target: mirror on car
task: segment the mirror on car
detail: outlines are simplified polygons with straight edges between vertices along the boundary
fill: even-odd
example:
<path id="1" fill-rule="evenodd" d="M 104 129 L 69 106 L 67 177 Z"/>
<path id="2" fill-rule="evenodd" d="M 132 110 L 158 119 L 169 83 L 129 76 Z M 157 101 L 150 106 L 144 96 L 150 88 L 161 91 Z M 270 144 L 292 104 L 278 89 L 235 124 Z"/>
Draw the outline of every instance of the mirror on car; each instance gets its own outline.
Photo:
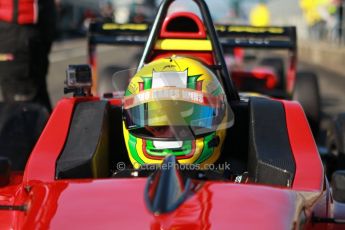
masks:
<path id="1" fill-rule="evenodd" d="M 10 181 L 10 173 L 11 163 L 9 159 L 5 157 L 0 157 L 0 187 L 2 187 L 8 185 Z"/>
<path id="2" fill-rule="evenodd" d="M 345 170 L 338 170 L 333 173 L 332 178 L 331 185 L 333 193 L 333 199 L 337 201 L 338 202 L 345 203 Z"/>

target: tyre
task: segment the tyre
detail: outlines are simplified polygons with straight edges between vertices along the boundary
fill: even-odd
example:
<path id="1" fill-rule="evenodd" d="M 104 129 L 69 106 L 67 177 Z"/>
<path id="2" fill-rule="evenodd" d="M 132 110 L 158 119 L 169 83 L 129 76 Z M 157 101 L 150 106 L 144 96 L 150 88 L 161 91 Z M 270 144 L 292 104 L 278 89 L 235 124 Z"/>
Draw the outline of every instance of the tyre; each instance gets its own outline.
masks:
<path id="1" fill-rule="evenodd" d="M 24 170 L 27 161 L 33 148 L 37 141 L 49 117 L 49 113 L 45 107 L 37 103 L 25 102 L 18 102 L 8 103 L 2 102 L 0 105 L 0 157 L 5 157 L 11 161 L 11 169 L 15 171 L 20 171 Z"/>
<path id="2" fill-rule="evenodd" d="M 336 161 L 334 165 L 335 169 L 335 170 L 344 169 L 345 169 L 345 113 L 342 113 L 337 116 L 333 121 L 329 127 L 327 131 L 326 144 L 327 149 L 328 148 L 329 152 Z"/>
<path id="3" fill-rule="evenodd" d="M 320 127 L 321 113 L 321 102 L 319 89 L 318 80 L 316 74 L 311 72 L 303 71 L 305 72 L 298 72 L 296 76 L 296 80 L 293 95 L 293 100 L 297 100 L 302 106 L 304 110 L 308 120 L 315 139 L 318 137 Z"/>
<path id="4" fill-rule="evenodd" d="M 345 170 L 339 170 L 335 172 L 334 173 L 332 176 L 331 184 L 333 199 L 336 201 L 344 204 L 345 202 Z"/>
<path id="5" fill-rule="evenodd" d="M 286 87 L 285 68 L 284 62 L 283 58 L 279 57 L 265 57 L 267 58 L 263 58 L 259 63 L 261 65 L 272 67 L 276 73 L 278 78 L 278 83 L 277 88 L 285 91 Z"/>

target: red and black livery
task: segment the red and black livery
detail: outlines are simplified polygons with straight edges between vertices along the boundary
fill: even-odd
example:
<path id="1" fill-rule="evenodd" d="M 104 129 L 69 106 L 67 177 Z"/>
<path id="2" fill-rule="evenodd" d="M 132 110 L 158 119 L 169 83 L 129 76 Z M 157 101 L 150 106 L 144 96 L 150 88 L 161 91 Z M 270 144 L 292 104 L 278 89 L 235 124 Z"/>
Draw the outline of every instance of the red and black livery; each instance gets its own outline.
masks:
<path id="1" fill-rule="evenodd" d="M 162 229 L 228 229 L 343 229 L 345 216 L 345 200 L 339 195 L 334 194 L 328 181 L 324 174 L 323 165 L 302 107 L 297 102 L 259 97 L 240 96 L 234 86 L 226 67 L 221 46 L 207 7 L 203 0 L 195 0 L 201 11 L 205 30 L 212 45 L 212 57 L 215 65 L 209 65 L 222 82 L 235 115 L 235 124 L 227 130 L 227 137 L 218 164 L 230 163 L 231 169 L 223 173 L 204 170 L 183 171 L 174 167 L 164 167 L 154 170 L 147 169 L 137 170 L 131 169 L 122 134 L 122 98 L 103 99 L 89 95 L 61 99 L 56 106 L 29 159 L 23 172 L 9 171 L 5 159 L 1 161 L 0 215 L 0 228 L 27 229 L 67 229 L 71 228 L 92 229 L 135 229 L 139 228 Z M 155 42 L 158 37 L 169 7 L 174 0 L 164 0 L 161 5 L 147 41 L 139 67 L 152 60 Z M 345 175 L 340 172 L 335 174 L 336 182 L 332 184 L 334 190 L 341 190 Z M 177 164 L 175 157 L 167 156 L 162 164 Z M 247 178 L 238 183 L 233 179 L 239 176 Z M 123 171 L 118 168 L 123 164 L 126 166 Z"/>

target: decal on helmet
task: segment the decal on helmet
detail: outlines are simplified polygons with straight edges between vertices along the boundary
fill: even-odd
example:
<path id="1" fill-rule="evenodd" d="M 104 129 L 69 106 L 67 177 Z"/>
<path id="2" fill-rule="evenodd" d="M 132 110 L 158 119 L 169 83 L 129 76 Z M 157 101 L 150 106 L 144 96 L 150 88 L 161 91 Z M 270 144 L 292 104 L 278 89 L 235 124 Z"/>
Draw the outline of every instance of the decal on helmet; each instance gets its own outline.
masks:
<path id="1" fill-rule="evenodd" d="M 211 107 L 216 108 L 222 105 L 219 103 L 225 98 L 221 95 L 219 96 L 215 96 L 208 94 L 202 92 L 189 89 L 185 89 L 170 87 L 165 88 L 161 88 L 148 90 L 145 90 L 135 95 L 125 96 L 124 101 L 124 109 L 129 109 L 142 104 L 155 101 L 162 101 L 166 100 L 175 101 L 184 101 L 202 105 Z"/>
<path id="2" fill-rule="evenodd" d="M 152 88 L 170 87 L 185 88 L 187 87 L 187 81 L 188 71 L 186 70 L 182 72 L 175 72 L 177 71 L 169 72 L 159 72 L 153 71 L 152 76 Z"/>

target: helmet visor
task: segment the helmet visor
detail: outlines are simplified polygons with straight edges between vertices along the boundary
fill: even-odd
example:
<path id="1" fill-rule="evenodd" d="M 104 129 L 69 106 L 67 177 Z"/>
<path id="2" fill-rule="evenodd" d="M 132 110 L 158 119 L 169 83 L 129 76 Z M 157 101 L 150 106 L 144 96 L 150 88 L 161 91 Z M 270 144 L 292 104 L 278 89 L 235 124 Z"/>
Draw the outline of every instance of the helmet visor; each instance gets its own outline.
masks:
<path id="1" fill-rule="evenodd" d="M 133 96 L 125 97 L 124 106 L 125 122 L 127 129 L 147 137 L 153 137 L 185 139 L 189 137 L 194 138 L 197 136 L 204 135 L 222 128 L 231 126 L 233 118 L 232 111 L 229 112 L 227 104 L 224 95 L 215 96 L 203 93 L 204 92 L 189 89 L 175 88 L 161 88 L 146 90 Z"/>

